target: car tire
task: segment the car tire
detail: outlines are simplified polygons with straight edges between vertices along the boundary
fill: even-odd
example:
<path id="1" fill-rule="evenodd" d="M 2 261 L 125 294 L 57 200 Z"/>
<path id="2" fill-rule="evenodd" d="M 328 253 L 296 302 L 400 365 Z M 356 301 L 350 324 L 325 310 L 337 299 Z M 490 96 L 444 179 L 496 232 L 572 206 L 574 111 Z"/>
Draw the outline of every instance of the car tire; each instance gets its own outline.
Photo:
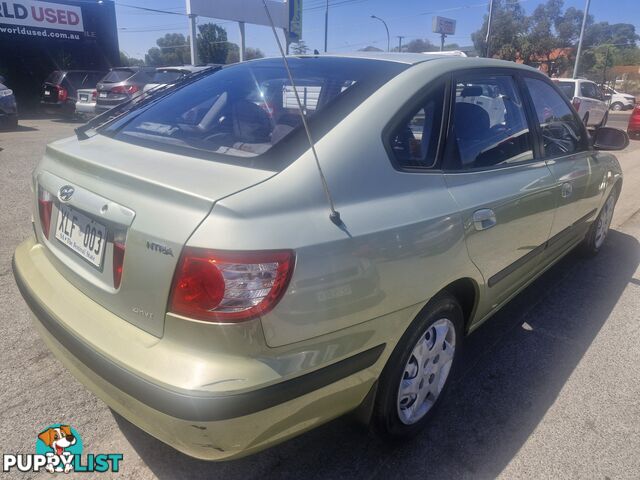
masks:
<path id="1" fill-rule="evenodd" d="M 452 373 L 457 365 L 462 344 L 464 320 L 462 309 L 456 298 L 447 293 L 442 293 L 433 298 L 409 327 L 394 350 L 381 375 L 371 417 L 370 426 L 375 434 L 385 440 L 399 440 L 415 436 L 428 424 L 451 382 Z"/>
<path id="2" fill-rule="evenodd" d="M 615 102 L 611 105 L 610 109 L 617 112 L 620 111 L 622 111 L 624 107 L 622 103 L 620 102 Z"/>
<path id="3" fill-rule="evenodd" d="M 607 198 L 597 217 L 592 223 L 580 247 L 581 252 L 586 256 L 593 256 L 597 255 L 603 246 L 609 231 L 615 208 L 618 196 L 618 188 L 616 185 Z"/>

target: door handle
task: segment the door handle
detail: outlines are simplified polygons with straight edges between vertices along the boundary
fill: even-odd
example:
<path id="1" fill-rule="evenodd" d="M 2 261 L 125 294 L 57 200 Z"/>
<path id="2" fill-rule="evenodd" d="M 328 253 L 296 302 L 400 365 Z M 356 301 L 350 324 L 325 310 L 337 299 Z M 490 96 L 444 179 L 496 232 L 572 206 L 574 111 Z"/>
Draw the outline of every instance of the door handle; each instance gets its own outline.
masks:
<path id="1" fill-rule="evenodd" d="M 561 194 L 562 198 L 569 198 L 572 194 L 573 190 L 573 186 L 570 182 L 566 182 L 562 184 L 561 190 Z"/>
<path id="2" fill-rule="evenodd" d="M 479 231 L 485 230 L 490 228 L 496 225 L 497 221 L 496 216 L 493 210 L 489 209 L 481 209 L 474 212 L 473 217 L 473 221 L 475 229 Z"/>

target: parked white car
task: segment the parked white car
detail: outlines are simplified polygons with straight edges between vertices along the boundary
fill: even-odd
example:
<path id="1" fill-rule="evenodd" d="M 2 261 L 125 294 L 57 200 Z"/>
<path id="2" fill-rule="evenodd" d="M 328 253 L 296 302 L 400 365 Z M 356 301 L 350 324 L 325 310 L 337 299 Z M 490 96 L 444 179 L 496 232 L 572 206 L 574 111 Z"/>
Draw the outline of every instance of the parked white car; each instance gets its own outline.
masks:
<path id="1" fill-rule="evenodd" d="M 587 127 L 594 126 L 592 127 L 604 126 L 607 120 L 608 114 L 608 103 L 605 98 L 603 93 L 596 83 L 585 79 L 559 78 L 553 80 L 558 85 L 560 89 L 571 102 Z"/>
<path id="2" fill-rule="evenodd" d="M 633 109 L 636 103 L 636 98 L 632 95 L 627 94 L 625 93 L 619 92 L 607 86 L 603 86 L 602 89 L 604 93 L 605 97 L 609 102 L 610 108 L 611 110 L 616 111 L 628 110 Z"/>

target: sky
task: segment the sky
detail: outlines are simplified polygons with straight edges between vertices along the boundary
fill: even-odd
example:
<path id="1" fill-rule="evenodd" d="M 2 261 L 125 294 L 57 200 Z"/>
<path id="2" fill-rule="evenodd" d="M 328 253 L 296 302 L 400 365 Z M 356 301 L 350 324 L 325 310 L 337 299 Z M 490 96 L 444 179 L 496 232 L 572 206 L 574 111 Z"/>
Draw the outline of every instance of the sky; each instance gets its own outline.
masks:
<path id="1" fill-rule="evenodd" d="M 470 35 L 481 26 L 483 17 L 488 11 L 488 0 L 329 0 L 328 51 L 342 53 L 356 50 L 371 45 L 386 50 L 387 38 L 385 28 L 381 22 L 370 17 L 375 15 L 385 20 L 389 28 L 392 47 L 397 46 L 399 41 L 398 36 L 404 36 L 403 43 L 418 38 L 427 38 L 438 45 L 440 41 L 439 35 L 431 33 L 432 17 L 437 15 L 455 19 L 457 23 L 456 34 L 447 38 L 447 43 L 457 43 L 462 46 L 472 45 Z M 128 56 L 143 58 L 148 49 L 155 45 L 156 39 L 170 32 L 188 34 L 185 0 L 115 0 L 120 47 Z M 640 34 L 640 0 L 591 0 L 590 13 L 599 21 L 633 23 Z M 325 0 L 303 0 L 303 38 L 311 50 L 323 51 L 324 31 Z M 246 25 L 246 46 L 259 48 L 268 56 L 277 55 L 277 46 L 270 28 L 256 25 Z M 215 22 L 225 27 L 230 41 L 239 43 L 239 31 L 237 23 L 225 20 L 198 18 L 199 23 Z M 543 0 L 519 0 L 528 14 Z M 177 14 L 164 14 L 141 11 L 128 6 L 137 6 L 171 11 Z M 564 6 L 584 9 L 586 0 L 565 0 Z"/>

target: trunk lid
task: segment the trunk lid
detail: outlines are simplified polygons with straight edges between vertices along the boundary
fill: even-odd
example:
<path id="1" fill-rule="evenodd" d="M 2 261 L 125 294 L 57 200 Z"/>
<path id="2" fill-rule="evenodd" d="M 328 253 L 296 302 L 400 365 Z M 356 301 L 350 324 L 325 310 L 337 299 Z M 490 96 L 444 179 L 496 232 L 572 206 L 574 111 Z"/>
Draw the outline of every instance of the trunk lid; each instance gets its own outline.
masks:
<path id="1" fill-rule="evenodd" d="M 48 146 L 44 157 L 34 172 L 35 190 L 44 189 L 52 195 L 53 203 L 48 239 L 43 233 L 40 221 L 36 228 L 39 241 L 46 246 L 47 255 L 65 278 L 95 301 L 127 321 L 158 337 L 162 336 L 167 302 L 174 272 L 182 247 L 211 209 L 215 201 L 270 178 L 274 172 L 203 160 L 150 149 L 97 135 L 83 142 L 73 138 L 58 141 Z M 124 242 L 124 260 L 120 286 L 115 288 L 113 268 L 117 264 L 114 240 Z M 88 245 L 92 234 L 94 242 Z"/>

